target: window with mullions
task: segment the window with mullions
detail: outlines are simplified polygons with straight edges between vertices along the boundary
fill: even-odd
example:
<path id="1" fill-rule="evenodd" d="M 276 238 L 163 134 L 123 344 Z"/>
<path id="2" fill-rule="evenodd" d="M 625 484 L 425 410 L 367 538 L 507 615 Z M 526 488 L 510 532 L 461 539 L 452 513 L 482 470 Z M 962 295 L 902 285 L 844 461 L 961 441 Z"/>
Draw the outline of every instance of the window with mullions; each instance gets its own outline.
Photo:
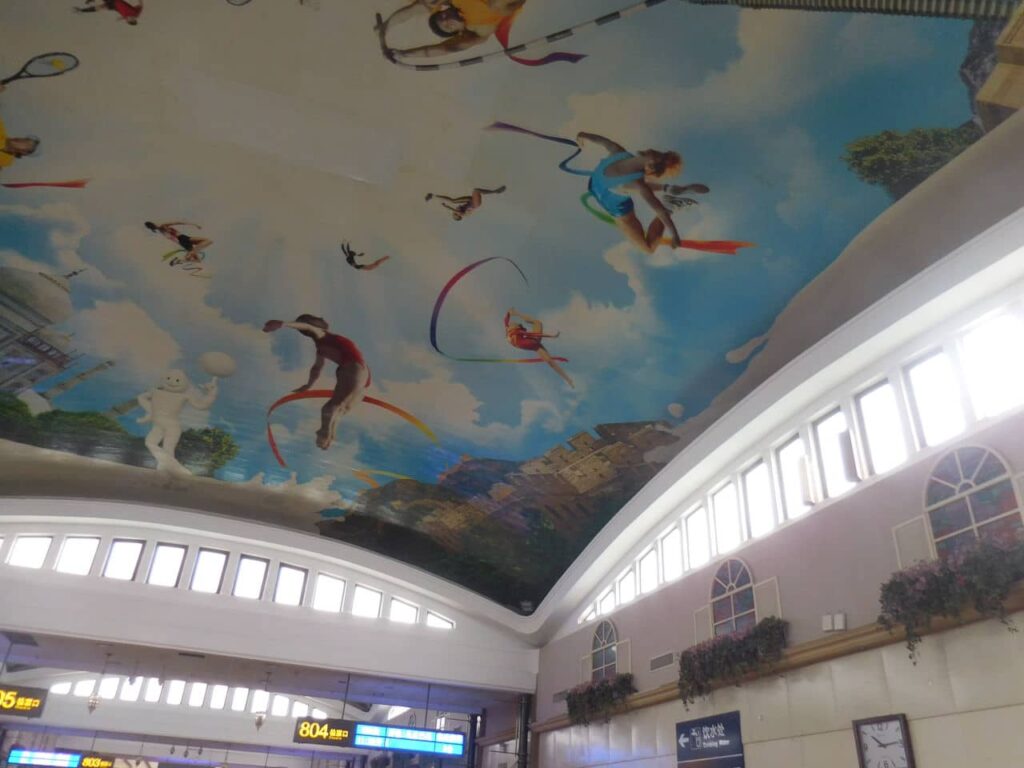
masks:
<path id="1" fill-rule="evenodd" d="M 927 484 L 925 504 L 937 553 L 941 557 L 947 557 L 979 539 L 994 543 L 1011 543 L 1018 540 L 1024 530 L 1020 507 L 1007 466 L 992 452 L 982 447 L 968 446 L 951 451 L 938 462 Z"/>
<path id="2" fill-rule="evenodd" d="M 595 630 L 592 642 L 591 665 L 591 682 L 597 682 L 614 677 L 617 671 L 617 633 L 613 624 L 609 621 L 602 621 Z"/>
<path id="3" fill-rule="evenodd" d="M 715 637 L 746 631 L 756 625 L 756 616 L 753 592 L 753 581 L 748 567 L 737 559 L 730 559 L 723 563 L 716 572 L 711 591 L 711 601 L 714 632 Z"/>

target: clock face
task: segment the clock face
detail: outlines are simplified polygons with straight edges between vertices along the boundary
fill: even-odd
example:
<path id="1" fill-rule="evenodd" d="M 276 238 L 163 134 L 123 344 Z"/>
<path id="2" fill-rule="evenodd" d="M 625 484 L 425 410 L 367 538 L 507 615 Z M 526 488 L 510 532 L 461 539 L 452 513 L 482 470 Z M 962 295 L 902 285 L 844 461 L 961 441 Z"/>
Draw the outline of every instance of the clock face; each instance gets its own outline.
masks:
<path id="1" fill-rule="evenodd" d="M 863 758 L 864 768 L 910 768 L 905 734 L 900 719 L 894 719 L 859 725 L 857 731 L 859 744 Z"/>

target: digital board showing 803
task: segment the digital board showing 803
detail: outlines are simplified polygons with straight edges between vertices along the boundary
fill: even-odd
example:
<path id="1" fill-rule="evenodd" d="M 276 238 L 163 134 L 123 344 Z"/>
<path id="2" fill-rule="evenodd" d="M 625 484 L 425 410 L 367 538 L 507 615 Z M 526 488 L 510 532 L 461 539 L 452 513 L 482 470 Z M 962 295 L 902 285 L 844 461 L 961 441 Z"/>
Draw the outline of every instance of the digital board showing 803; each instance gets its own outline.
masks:
<path id="1" fill-rule="evenodd" d="M 296 720 L 293 741 L 297 743 L 320 744 L 342 747 L 351 747 L 380 750 L 403 751 L 450 756 L 462 756 L 465 751 L 465 733 L 391 726 L 336 719 L 323 719 L 301 718 Z"/>

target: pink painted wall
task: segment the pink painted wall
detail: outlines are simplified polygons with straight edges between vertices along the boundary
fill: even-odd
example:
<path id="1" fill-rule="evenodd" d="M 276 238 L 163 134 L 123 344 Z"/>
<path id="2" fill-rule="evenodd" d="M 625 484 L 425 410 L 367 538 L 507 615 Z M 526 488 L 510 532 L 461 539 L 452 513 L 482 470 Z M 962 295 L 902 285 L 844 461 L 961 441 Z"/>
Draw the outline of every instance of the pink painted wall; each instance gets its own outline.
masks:
<path id="1" fill-rule="evenodd" d="M 783 617 L 790 623 L 790 643 L 795 644 L 821 638 L 821 614 L 846 612 L 848 629 L 872 623 L 878 615 L 878 585 L 899 566 L 891 528 L 923 513 L 924 486 L 937 460 L 954 447 L 977 444 L 996 451 L 1007 463 L 1012 475 L 1024 468 L 1024 412 L 1017 412 L 940 450 L 923 452 L 900 470 L 879 479 L 864 481 L 848 495 L 817 509 L 763 539 L 748 544 L 730 556 L 745 560 L 757 582 L 775 577 L 778 581 Z M 673 681 L 678 671 L 675 664 L 651 673 L 648 660 L 665 652 L 682 650 L 694 643 L 694 611 L 707 603 L 713 572 L 724 558 L 720 559 L 609 615 L 622 641 L 629 639 L 632 668 L 639 691 L 650 689 Z M 568 635 L 554 640 L 541 650 L 536 719 L 543 720 L 565 712 L 565 704 L 551 701 L 555 693 L 580 683 L 580 658 L 589 652 L 595 621 Z"/>

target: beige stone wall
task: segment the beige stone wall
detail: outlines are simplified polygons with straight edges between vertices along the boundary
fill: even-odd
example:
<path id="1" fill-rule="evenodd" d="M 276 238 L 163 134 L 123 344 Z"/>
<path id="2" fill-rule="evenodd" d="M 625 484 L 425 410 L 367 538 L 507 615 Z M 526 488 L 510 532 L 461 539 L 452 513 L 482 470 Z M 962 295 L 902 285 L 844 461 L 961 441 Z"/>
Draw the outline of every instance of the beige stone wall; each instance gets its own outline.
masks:
<path id="1" fill-rule="evenodd" d="M 925 638 L 916 667 L 911 663 L 901 643 L 852 655 L 740 686 L 720 689 L 687 712 L 678 700 L 615 717 L 610 723 L 563 729 L 536 735 L 537 763 L 542 768 L 581 768 L 593 766 L 627 766 L 631 768 L 675 768 L 675 723 L 739 709 L 747 768 L 858 768 L 851 723 L 856 719 L 895 713 L 907 715 L 918 768 L 1004 768 L 1024 764 L 1024 633 L 1010 633 L 998 621 L 988 620 Z M 488 752 L 482 768 L 496 768 L 508 757 Z M 1018 625 L 1024 624 L 1024 612 L 1015 615 Z"/>

